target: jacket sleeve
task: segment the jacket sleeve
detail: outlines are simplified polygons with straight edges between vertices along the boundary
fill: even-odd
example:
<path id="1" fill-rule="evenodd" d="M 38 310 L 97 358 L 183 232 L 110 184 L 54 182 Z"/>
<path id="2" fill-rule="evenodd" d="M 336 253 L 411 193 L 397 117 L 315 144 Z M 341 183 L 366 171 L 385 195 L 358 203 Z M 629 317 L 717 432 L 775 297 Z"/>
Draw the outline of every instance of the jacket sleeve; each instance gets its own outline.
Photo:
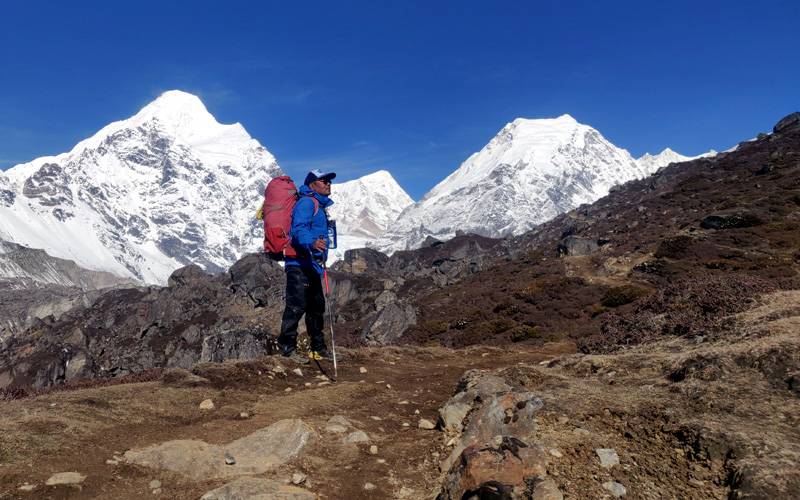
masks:
<path id="1" fill-rule="evenodd" d="M 302 197 L 297 202 L 294 208 L 292 216 L 291 233 L 292 238 L 304 249 L 309 252 L 312 252 L 312 246 L 315 240 L 317 240 L 320 234 L 315 234 L 312 228 L 315 205 L 314 201 L 307 197 Z"/>

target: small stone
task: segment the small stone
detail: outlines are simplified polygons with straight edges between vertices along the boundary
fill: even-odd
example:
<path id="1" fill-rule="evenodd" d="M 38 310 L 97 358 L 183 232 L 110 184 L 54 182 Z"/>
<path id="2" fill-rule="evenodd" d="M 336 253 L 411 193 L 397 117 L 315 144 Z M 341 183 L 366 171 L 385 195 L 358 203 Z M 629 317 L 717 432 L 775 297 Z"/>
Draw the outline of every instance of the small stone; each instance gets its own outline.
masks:
<path id="1" fill-rule="evenodd" d="M 410 403 L 406 400 L 400 402 L 397 404 L 402 405 L 407 405 Z"/>
<path id="2" fill-rule="evenodd" d="M 307 381 L 304 385 L 304 386 L 309 387 L 313 386 L 312 385 L 312 383 L 308 382 Z"/>
<path id="3" fill-rule="evenodd" d="M 551 448 L 549 452 L 551 455 L 557 458 L 561 458 L 563 455 L 558 449 L 554 448 Z"/>
<path id="4" fill-rule="evenodd" d="M 24 491 L 32 491 L 34 490 L 36 486 L 35 485 L 31 485 L 26 482 L 24 485 L 20 486 L 19 490 Z"/>
<path id="5" fill-rule="evenodd" d="M 160 481 L 160 480 L 155 479 L 157 480 L 152 480 L 149 484 L 149 488 L 152 489 L 160 488 L 162 485 Z"/>
<path id="6" fill-rule="evenodd" d="M 602 484 L 603 488 L 609 491 L 615 497 L 619 497 L 624 495 L 627 493 L 626 489 L 622 484 L 615 482 L 610 481 Z"/>
<path id="7" fill-rule="evenodd" d="M 371 490 L 376 488 L 376 486 L 370 483 L 366 483 L 364 486 L 364 489 L 367 490 Z"/>
<path id="8" fill-rule="evenodd" d="M 302 484 L 306 481 L 307 477 L 307 475 L 300 473 L 294 473 L 292 477 L 292 483 L 296 485 L 298 485 Z"/>
<path id="9" fill-rule="evenodd" d="M 565 416 L 560 416 L 562 417 L 558 417 L 557 422 L 560 424 L 566 424 L 568 421 L 569 423 L 569 418 Z"/>
<path id="10" fill-rule="evenodd" d="M 355 431 L 347 436 L 343 441 L 345 443 L 352 443 L 369 442 L 369 437 L 365 432 L 361 431 Z"/>
<path id="11" fill-rule="evenodd" d="M 236 460 L 235 459 L 230 453 L 226 452 L 225 455 L 225 461 L 226 465 L 232 465 L 236 464 Z"/>
<path id="12" fill-rule="evenodd" d="M 156 495 L 160 495 L 162 492 L 162 488 L 159 487 L 152 490 L 152 494 Z"/>
<path id="13" fill-rule="evenodd" d="M 58 473 L 53 475 L 47 480 L 45 484 L 49 486 L 54 485 L 59 485 L 80 484 L 85 480 L 86 476 L 76 472 L 66 472 L 62 473 Z"/>
<path id="14" fill-rule="evenodd" d="M 120 461 L 116 460 L 107 459 L 106 462 L 107 465 L 117 465 L 120 463 L 118 462 Z"/>
<path id="15" fill-rule="evenodd" d="M 591 433 L 587 430 L 582 428 L 577 428 L 573 429 L 572 433 L 576 435 L 588 435 Z"/>
<path id="16" fill-rule="evenodd" d="M 551 479 L 545 478 L 537 483 L 530 498 L 533 500 L 563 500 L 563 496 L 556 483 Z"/>
<path id="17" fill-rule="evenodd" d="M 596 454 L 600 460 L 602 467 L 606 468 L 610 468 L 620 463 L 618 454 L 615 449 L 597 449 L 594 450 Z"/>
<path id="18" fill-rule="evenodd" d="M 372 445 L 371 447 L 370 445 L 369 454 L 372 455 L 376 455 L 378 452 L 378 448 L 376 445 Z"/>
<path id="19" fill-rule="evenodd" d="M 367 369 L 364 367 L 360 367 L 360 373 L 367 373 Z"/>
<path id="20" fill-rule="evenodd" d="M 318 375 L 316 378 L 323 381 L 327 381 L 331 380 L 327 376 L 323 374 L 324 375 Z"/>
<path id="21" fill-rule="evenodd" d="M 693 486 L 698 487 L 703 487 L 705 483 L 702 481 L 694 478 L 690 478 L 688 482 Z"/>
<path id="22" fill-rule="evenodd" d="M 328 381 L 318 382 L 318 386 L 324 386 L 331 385 L 331 382 Z"/>
<path id="23" fill-rule="evenodd" d="M 377 461 L 376 462 L 380 464 L 385 464 L 386 462 L 386 460 L 384 459 L 377 459 Z"/>
<path id="24" fill-rule="evenodd" d="M 458 438 L 454 437 L 448 441 L 446 445 L 447 447 L 451 447 L 455 446 L 458 442 L 459 441 Z"/>
<path id="25" fill-rule="evenodd" d="M 298 376 L 303 376 L 303 373 L 301 369 L 300 368 L 296 368 L 291 372 Z"/>
<path id="26" fill-rule="evenodd" d="M 239 414 L 239 418 L 242 419 L 248 419 L 250 416 L 251 415 L 247 412 L 240 412 Z"/>
<path id="27" fill-rule="evenodd" d="M 346 427 L 343 426 L 338 424 L 334 424 L 326 427 L 326 431 L 328 432 L 335 433 L 343 433 L 347 431 Z"/>
<path id="28" fill-rule="evenodd" d="M 419 414 L 420 413 L 418 409 L 416 410 L 415 410 L 414 414 Z"/>
<path id="29" fill-rule="evenodd" d="M 285 373 L 285 368 L 280 365 L 276 365 L 271 371 L 275 373 Z"/>
<path id="30" fill-rule="evenodd" d="M 213 401 L 210 399 L 205 399 L 200 403 L 199 408 L 202 410 L 209 410 L 214 408 L 215 407 Z"/>
<path id="31" fill-rule="evenodd" d="M 287 387 L 285 390 L 285 392 L 291 392 L 292 390 L 292 388 L 291 387 Z"/>
<path id="32" fill-rule="evenodd" d="M 386 387 L 387 389 L 391 389 L 391 384 L 387 384 Z"/>
<path id="33" fill-rule="evenodd" d="M 402 424 L 403 427 L 410 427 L 410 423 L 405 422 L 405 423 Z"/>
<path id="34" fill-rule="evenodd" d="M 340 425 L 345 427 L 349 427 L 351 425 L 349 421 L 341 415 L 337 415 L 332 417 L 328 420 L 328 424 Z"/>
<path id="35" fill-rule="evenodd" d="M 382 419 L 381 417 L 377 416 L 371 416 L 370 418 L 375 421 L 381 421 Z"/>
<path id="36" fill-rule="evenodd" d="M 426 419 L 421 419 L 418 424 L 419 429 L 431 430 L 435 429 L 435 424 L 432 422 Z"/>

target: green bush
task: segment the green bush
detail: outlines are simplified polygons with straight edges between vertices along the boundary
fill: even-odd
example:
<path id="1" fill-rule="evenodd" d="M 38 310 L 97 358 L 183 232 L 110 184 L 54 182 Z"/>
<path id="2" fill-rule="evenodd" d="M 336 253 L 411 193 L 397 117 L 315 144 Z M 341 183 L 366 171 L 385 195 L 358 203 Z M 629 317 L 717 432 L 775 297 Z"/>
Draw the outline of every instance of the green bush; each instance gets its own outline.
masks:
<path id="1" fill-rule="evenodd" d="M 510 330 L 509 337 L 512 342 L 519 342 L 532 339 L 538 338 L 540 329 L 541 327 L 537 326 L 520 325 L 515 327 Z"/>
<path id="2" fill-rule="evenodd" d="M 649 290 L 632 285 L 622 285 L 624 286 L 614 287 L 608 290 L 601 298 L 601 304 L 606 307 L 617 307 L 631 303 L 648 294 Z"/>
<path id="3" fill-rule="evenodd" d="M 429 335 L 434 335 L 445 332 L 449 329 L 449 323 L 442 321 L 437 321 L 429 321 L 422 323 L 419 327 L 422 331 Z"/>

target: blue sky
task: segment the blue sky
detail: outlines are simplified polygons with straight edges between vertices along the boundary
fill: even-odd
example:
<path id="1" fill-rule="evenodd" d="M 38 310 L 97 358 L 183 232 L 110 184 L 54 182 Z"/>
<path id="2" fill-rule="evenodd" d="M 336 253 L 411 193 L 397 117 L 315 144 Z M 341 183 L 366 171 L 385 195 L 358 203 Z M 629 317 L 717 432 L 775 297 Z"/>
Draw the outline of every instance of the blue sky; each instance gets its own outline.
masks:
<path id="1" fill-rule="evenodd" d="M 637 157 L 669 147 L 685 156 L 726 149 L 770 130 L 781 117 L 800 109 L 800 55 L 797 50 L 800 1 L 571 1 L 478 1 L 199 1 L 72 1 L 1 2 L 0 30 L 0 167 L 4 170 L 37 157 L 63 153 L 110 122 L 130 117 L 165 90 L 178 89 L 198 95 L 221 124 L 238 122 L 276 157 L 283 170 L 297 179 L 316 166 L 339 173 L 339 180 L 350 180 L 381 169 L 389 170 L 415 201 L 487 143 L 507 123 L 517 118 L 549 118 L 569 114 Z"/>

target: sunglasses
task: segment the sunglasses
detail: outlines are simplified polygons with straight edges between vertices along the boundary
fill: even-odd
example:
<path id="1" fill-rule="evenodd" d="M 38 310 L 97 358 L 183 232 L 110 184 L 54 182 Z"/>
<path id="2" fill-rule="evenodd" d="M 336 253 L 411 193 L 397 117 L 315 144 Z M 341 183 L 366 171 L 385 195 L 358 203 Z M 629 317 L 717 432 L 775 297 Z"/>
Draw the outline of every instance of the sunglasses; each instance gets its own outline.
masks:
<path id="1" fill-rule="evenodd" d="M 320 182 L 326 185 L 331 185 L 332 181 L 329 179 L 319 179 L 315 182 Z"/>

